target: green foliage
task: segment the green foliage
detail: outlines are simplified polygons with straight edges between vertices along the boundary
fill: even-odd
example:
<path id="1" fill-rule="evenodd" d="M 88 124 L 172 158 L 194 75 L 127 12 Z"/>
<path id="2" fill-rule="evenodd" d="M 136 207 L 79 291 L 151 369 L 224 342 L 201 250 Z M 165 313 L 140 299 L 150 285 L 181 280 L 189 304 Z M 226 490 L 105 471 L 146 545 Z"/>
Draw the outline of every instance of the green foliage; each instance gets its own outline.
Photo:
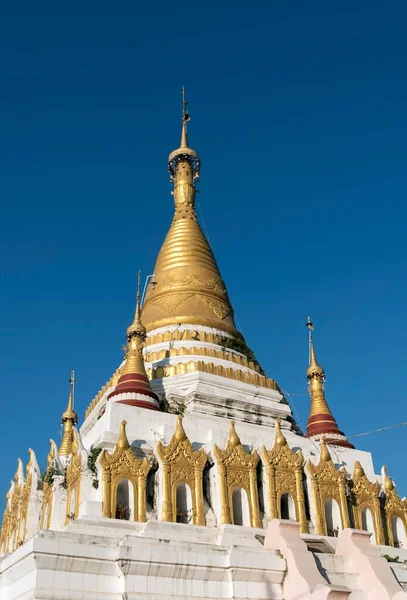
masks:
<path id="1" fill-rule="evenodd" d="M 390 563 L 407 564 L 407 560 L 401 561 L 399 558 L 399 556 L 391 556 L 387 554 L 383 555 L 382 556 Z"/>
<path id="2" fill-rule="evenodd" d="M 43 481 L 49 485 L 52 486 L 54 480 L 56 475 L 57 475 L 57 470 L 52 466 L 47 469 L 47 470 L 43 475 Z"/>
<path id="3" fill-rule="evenodd" d="M 95 489 L 99 488 L 99 483 L 98 479 L 97 474 L 96 462 L 102 450 L 102 448 L 91 448 L 90 452 L 89 452 L 87 461 L 87 465 L 89 469 L 93 475 L 93 480 L 92 484 Z"/>
<path id="4" fill-rule="evenodd" d="M 264 371 L 257 360 L 255 355 L 253 351 L 246 343 L 242 338 L 222 336 L 218 338 L 218 342 L 222 347 L 223 351 L 233 350 L 242 354 L 246 357 L 249 362 L 253 362 L 256 366 L 258 371 L 261 375 L 265 375 Z"/>
<path id="5" fill-rule="evenodd" d="M 89 469 L 93 474 L 97 474 L 96 461 L 102 450 L 102 448 L 92 448 L 88 454 L 87 465 Z"/>

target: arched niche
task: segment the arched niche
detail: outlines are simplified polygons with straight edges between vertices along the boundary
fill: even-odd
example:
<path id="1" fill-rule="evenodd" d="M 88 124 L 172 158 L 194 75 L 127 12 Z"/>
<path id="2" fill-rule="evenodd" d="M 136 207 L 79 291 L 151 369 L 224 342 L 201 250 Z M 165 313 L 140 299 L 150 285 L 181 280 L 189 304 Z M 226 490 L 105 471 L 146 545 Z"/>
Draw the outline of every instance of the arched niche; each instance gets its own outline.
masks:
<path id="1" fill-rule="evenodd" d="M 135 487 L 130 479 L 122 478 L 119 481 L 115 481 L 113 493 L 115 497 L 115 502 L 113 508 L 115 519 L 128 520 L 134 520 L 134 515 L 137 514 L 137 500 Z"/>
<path id="2" fill-rule="evenodd" d="M 400 516 L 396 515 L 392 515 L 390 522 L 391 531 L 393 546 L 399 548 L 407 548 L 407 539 L 406 532 L 403 520 Z"/>
<path id="3" fill-rule="evenodd" d="M 100 455 L 98 461 L 102 468 L 102 487 L 103 505 L 102 512 L 104 517 L 116 518 L 118 507 L 118 497 L 124 494 L 128 497 L 130 506 L 124 507 L 128 509 L 128 519 L 134 521 L 146 521 L 146 485 L 147 475 L 150 469 L 150 465 L 147 458 L 137 459 L 130 446 L 126 433 L 126 421 L 122 421 L 120 428 L 120 434 L 113 453 L 109 454 L 105 449 Z M 124 509 L 121 514 L 126 518 Z"/>
<path id="4" fill-rule="evenodd" d="M 363 507 L 361 510 L 361 529 L 367 532 L 371 535 L 371 541 L 375 544 L 377 543 L 376 538 L 374 520 L 371 510 L 367 507 Z"/>
<path id="5" fill-rule="evenodd" d="M 221 450 L 215 443 L 213 452 L 215 460 L 217 464 L 221 497 L 221 524 L 229 524 L 233 523 L 233 492 L 235 488 L 241 488 L 246 492 L 248 500 L 250 515 L 250 523 L 251 527 L 262 528 L 262 522 L 260 516 L 257 483 L 257 474 L 256 469 L 259 457 L 255 449 L 250 453 L 246 452 L 235 430 L 234 422 L 230 422 L 229 437 L 225 450 Z"/>
<path id="6" fill-rule="evenodd" d="M 263 446 L 260 451 L 260 455 L 265 466 L 268 492 L 268 499 L 270 518 L 284 518 L 282 508 L 286 506 L 286 498 L 288 494 L 295 506 L 290 505 L 290 518 L 300 522 L 300 533 L 308 533 L 308 528 L 306 514 L 304 493 L 303 488 L 303 471 L 304 459 L 301 450 L 294 452 L 288 446 L 287 441 L 281 430 L 279 418 L 275 423 L 275 441 L 272 449 L 268 450 Z"/>
<path id="7" fill-rule="evenodd" d="M 174 487 L 175 497 L 173 502 L 175 510 L 176 518 L 176 522 L 181 523 L 187 524 L 191 522 L 193 518 L 193 503 L 191 489 L 187 482 L 179 481 Z"/>
<path id="8" fill-rule="evenodd" d="M 354 523 L 356 529 L 362 529 L 372 534 L 371 539 L 371 543 L 384 544 L 385 542 L 382 520 L 380 500 L 381 485 L 377 482 L 371 482 L 367 477 L 359 461 L 356 461 L 352 481 L 352 490 L 351 497 L 353 512 Z"/>
<path id="9" fill-rule="evenodd" d="M 249 527 L 251 526 L 250 515 L 249 501 L 247 493 L 245 489 L 241 487 L 236 487 L 231 490 L 231 519 L 233 524 L 241 526 Z"/>
<path id="10" fill-rule="evenodd" d="M 340 529 L 349 528 L 350 524 L 346 492 L 346 471 L 343 469 L 336 469 L 333 463 L 325 441 L 322 437 L 320 445 L 320 460 L 318 465 L 314 465 L 310 460 L 307 466 L 311 479 L 311 484 L 314 507 L 315 511 L 316 531 L 317 535 L 328 535 L 328 531 L 326 507 L 326 503 L 329 499 L 328 507 L 334 509 L 333 501 L 335 501 L 339 508 L 340 518 Z"/>
<path id="11" fill-rule="evenodd" d="M 333 537 L 338 537 L 339 533 L 342 529 L 342 523 L 340 506 L 336 500 L 332 498 L 326 498 L 324 508 L 325 519 L 327 531 L 327 535 Z"/>
<path id="12" fill-rule="evenodd" d="M 178 415 L 176 431 L 167 447 L 158 441 L 156 452 L 161 466 L 161 478 L 163 499 L 162 508 L 162 520 L 169 522 L 187 522 L 196 525 L 205 525 L 203 494 L 203 473 L 207 460 L 207 456 L 203 448 L 194 451 L 182 425 L 182 417 Z M 177 518 L 183 511 L 179 511 L 177 498 L 184 503 L 183 497 L 187 499 L 190 492 L 190 505 L 188 517 L 184 515 L 182 520 Z"/>
<path id="13" fill-rule="evenodd" d="M 283 493 L 285 494 L 281 494 L 280 501 L 280 518 L 288 520 L 296 520 L 296 508 L 294 500 L 292 495 L 288 493 Z"/>

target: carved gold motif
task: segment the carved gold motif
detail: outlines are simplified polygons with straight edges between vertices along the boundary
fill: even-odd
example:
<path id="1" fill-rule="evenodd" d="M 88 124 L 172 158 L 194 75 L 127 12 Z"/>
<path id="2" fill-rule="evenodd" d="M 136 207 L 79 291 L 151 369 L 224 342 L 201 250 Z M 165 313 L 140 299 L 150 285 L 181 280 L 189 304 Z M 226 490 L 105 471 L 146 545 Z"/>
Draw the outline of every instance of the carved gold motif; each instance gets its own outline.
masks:
<path id="1" fill-rule="evenodd" d="M 158 306 L 168 313 L 172 313 L 174 311 L 184 302 L 195 295 L 194 293 L 171 293 L 164 296 L 158 297 L 151 301 L 151 304 Z"/>
<path id="2" fill-rule="evenodd" d="M 219 319 L 223 319 L 229 314 L 231 310 L 230 305 L 217 298 L 204 294 L 198 294 L 198 297 L 202 299 L 211 309 L 214 313 Z"/>
<path id="3" fill-rule="evenodd" d="M 190 274 L 178 279 L 170 275 L 164 278 L 161 282 L 156 282 L 155 291 L 161 291 L 169 288 L 190 287 L 206 288 L 209 289 L 214 290 L 224 295 L 227 293 L 225 286 L 221 284 L 213 277 L 204 281 L 196 274 Z"/>
<path id="4" fill-rule="evenodd" d="M 319 535 L 328 535 L 325 508 L 325 504 L 327 500 L 332 499 L 338 503 L 340 510 L 342 528 L 346 528 L 350 527 L 349 513 L 347 503 L 345 481 L 346 483 L 346 473 L 345 469 L 336 469 L 333 463 L 324 438 L 322 438 L 320 445 L 320 460 L 318 466 L 309 461 L 307 467 L 311 477 L 311 484 L 316 517 L 316 533 Z"/>
<path id="5" fill-rule="evenodd" d="M 221 524 L 233 524 L 234 520 L 232 495 L 235 488 L 241 488 L 245 490 L 248 500 L 250 515 L 250 522 L 252 527 L 262 528 L 262 522 L 260 516 L 259 504 L 257 486 L 257 476 L 256 469 L 259 458 L 258 453 L 254 450 L 250 453 L 246 452 L 235 430 L 234 421 L 230 422 L 229 437 L 225 450 L 221 450 L 215 443 L 213 451 L 215 459 L 217 463 L 220 483 L 221 505 Z"/>
<path id="6" fill-rule="evenodd" d="M 362 514 L 365 509 L 370 510 L 374 521 L 374 526 L 376 543 L 380 545 L 385 544 L 384 534 L 381 515 L 380 498 L 381 487 L 379 483 L 369 481 L 359 461 L 355 462 L 353 477 L 353 506 L 354 524 L 356 529 L 362 529 Z"/>
<path id="7" fill-rule="evenodd" d="M 134 501 L 134 514 L 130 516 L 132 520 L 142 522 L 146 521 L 146 485 L 147 475 L 150 469 L 150 465 L 147 458 L 137 459 L 132 450 L 128 441 L 126 433 L 126 421 L 122 421 L 120 429 L 120 434 L 113 453 L 109 454 L 105 449 L 100 456 L 100 463 L 102 467 L 102 485 L 103 505 L 102 512 L 104 517 L 113 518 L 116 516 L 117 503 L 117 491 L 120 480 L 125 479 L 129 481 L 132 485 Z"/>
<path id="8" fill-rule="evenodd" d="M 71 458 L 66 470 L 67 493 L 66 514 L 66 519 L 65 524 L 68 524 L 72 520 L 77 518 L 79 513 L 81 486 L 82 464 L 82 457 L 80 449 L 79 435 L 77 430 L 73 428 L 72 433 Z M 75 502 L 71 502 L 73 498 Z"/>
<path id="9" fill-rule="evenodd" d="M 203 471 L 207 461 L 207 456 L 203 448 L 194 451 L 182 425 L 182 417 L 178 416 L 176 431 L 167 447 L 158 442 L 156 451 L 162 466 L 163 503 L 162 516 L 162 521 L 175 522 L 177 515 L 177 508 L 176 493 L 178 484 L 183 483 L 189 486 L 191 492 L 193 517 L 193 525 L 205 525 L 203 494 Z"/>
<path id="10" fill-rule="evenodd" d="M 301 451 L 294 453 L 288 446 L 287 441 L 280 428 L 280 418 L 275 423 L 275 440 L 273 448 L 267 451 L 264 445 L 260 451 L 260 455 L 265 465 L 266 469 L 270 515 L 271 520 L 275 518 L 281 519 L 281 499 L 284 494 L 291 494 L 295 504 L 296 519 L 300 524 L 300 533 L 308 533 L 303 486 L 302 482 L 304 458 Z"/>
<path id="11" fill-rule="evenodd" d="M 405 533 L 407 538 L 407 500 L 401 500 L 396 491 L 394 481 L 387 475 L 387 467 L 383 466 L 382 470 L 385 495 L 385 499 L 384 508 L 387 532 L 389 545 L 394 547 L 396 543 L 393 532 L 392 521 L 394 517 L 400 518 L 404 526 Z"/>

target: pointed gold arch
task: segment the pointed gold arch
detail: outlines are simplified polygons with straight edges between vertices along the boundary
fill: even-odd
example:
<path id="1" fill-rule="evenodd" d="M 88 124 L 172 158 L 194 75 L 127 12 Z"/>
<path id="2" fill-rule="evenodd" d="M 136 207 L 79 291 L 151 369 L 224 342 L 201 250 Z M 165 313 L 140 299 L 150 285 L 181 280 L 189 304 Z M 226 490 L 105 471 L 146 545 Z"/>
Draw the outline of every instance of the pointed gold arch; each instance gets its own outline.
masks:
<path id="1" fill-rule="evenodd" d="M 203 473 L 207 460 L 207 456 L 203 448 L 194 451 L 182 425 L 182 417 L 178 416 L 176 431 L 167 447 L 158 441 L 156 450 L 162 465 L 163 504 L 162 521 L 176 522 L 177 511 L 176 490 L 179 483 L 186 483 L 191 490 L 194 525 L 205 525 L 203 494 Z"/>
<path id="2" fill-rule="evenodd" d="M 277 518 L 281 519 L 281 499 L 284 494 L 291 494 L 295 504 L 296 519 L 300 524 L 300 533 L 308 533 L 308 528 L 305 507 L 305 503 L 302 479 L 303 479 L 303 472 L 304 458 L 301 450 L 295 454 L 289 447 L 286 439 L 281 431 L 280 422 L 279 418 L 275 423 L 275 440 L 272 450 L 267 450 L 264 445 L 259 452 L 266 469 L 269 507 L 271 519 Z"/>
<path id="3" fill-rule="evenodd" d="M 318 466 L 309 461 L 307 467 L 309 473 L 311 477 L 311 484 L 316 517 L 316 533 L 319 535 L 328 535 L 325 511 L 325 503 L 328 499 L 332 499 L 336 501 L 340 508 L 342 529 L 350 527 L 349 515 L 346 494 L 346 471 L 343 469 L 336 469 L 324 439 L 322 437 L 320 447 L 320 460 Z"/>
<path id="4" fill-rule="evenodd" d="M 262 528 L 262 522 L 260 516 L 257 483 L 257 474 L 256 469 L 259 459 L 258 453 L 254 450 L 250 453 L 246 452 L 235 430 L 234 421 L 230 422 L 229 437 L 225 450 L 221 450 L 215 443 L 213 452 L 218 465 L 221 499 L 221 524 L 232 524 L 234 519 L 232 497 L 234 488 L 241 488 L 246 491 L 249 503 L 250 517 L 251 527 Z"/>
<path id="5" fill-rule="evenodd" d="M 79 512 L 81 489 L 82 457 L 79 446 L 79 435 L 77 430 L 73 427 L 72 432 L 71 458 L 66 470 L 67 496 L 65 525 L 78 517 Z M 71 510 L 72 500 L 74 496 L 74 511 Z"/>
<path id="6" fill-rule="evenodd" d="M 146 457 L 142 459 L 137 459 L 130 446 L 126 433 L 126 422 L 124 419 L 121 424 L 119 437 L 115 447 L 114 451 L 111 455 L 105 450 L 101 453 L 99 461 L 102 467 L 102 485 L 103 505 L 102 512 L 104 517 L 112 518 L 116 517 L 117 489 L 121 479 L 126 479 L 133 485 L 134 501 L 134 515 L 132 520 L 142 522 L 146 522 L 146 485 L 147 475 L 150 469 L 150 464 Z"/>
<path id="7" fill-rule="evenodd" d="M 52 483 L 50 483 L 46 480 L 44 480 L 43 491 L 43 499 L 41 513 L 40 525 L 40 529 L 50 529 L 51 525 L 54 496 L 52 487 Z M 54 442 L 50 439 L 50 450 L 47 456 L 47 469 L 46 474 L 50 474 L 51 471 L 54 467 L 56 457 L 56 453 L 55 451 L 56 447 Z"/>
<path id="8" fill-rule="evenodd" d="M 392 521 L 393 517 L 399 517 L 403 523 L 406 536 L 407 538 L 407 500 L 405 499 L 401 500 L 397 493 L 394 482 L 387 474 L 387 467 L 383 465 L 383 481 L 385 493 L 384 511 L 389 545 L 394 547 L 396 541 L 394 538 L 392 526 Z"/>
<path id="9" fill-rule="evenodd" d="M 369 509 L 373 517 L 376 542 L 379 546 L 385 544 L 384 532 L 382 522 L 380 499 L 381 485 L 377 482 L 371 482 L 367 477 L 364 470 L 359 461 L 356 461 L 354 467 L 352 492 L 354 524 L 356 529 L 362 529 L 362 514 L 365 509 Z"/>

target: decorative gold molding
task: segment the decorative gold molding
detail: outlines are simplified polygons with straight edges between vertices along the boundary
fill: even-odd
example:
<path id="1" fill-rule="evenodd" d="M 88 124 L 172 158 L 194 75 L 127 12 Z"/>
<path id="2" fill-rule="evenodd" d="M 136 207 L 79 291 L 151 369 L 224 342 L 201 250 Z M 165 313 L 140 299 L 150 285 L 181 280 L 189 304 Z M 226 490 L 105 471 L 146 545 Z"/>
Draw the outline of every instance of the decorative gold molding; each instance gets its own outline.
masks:
<path id="1" fill-rule="evenodd" d="M 178 416 L 176 431 L 169 444 L 165 446 L 159 441 L 156 450 L 162 466 L 162 482 L 163 498 L 162 521 L 176 522 L 177 510 L 176 492 L 178 484 L 183 483 L 189 486 L 192 499 L 193 525 L 205 525 L 203 494 L 203 471 L 207 461 L 207 456 L 203 448 L 194 451 L 182 425 L 182 417 Z"/>
<path id="2" fill-rule="evenodd" d="M 374 527 L 376 542 L 379 546 L 385 544 L 385 540 L 382 522 L 380 500 L 381 485 L 377 482 L 371 482 L 367 477 L 359 461 L 355 461 L 353 477 L 353 486 L 352 491 L 354 524 L 356 529 L 362 529 L 362 516 L 363 510 L 370 509 L 374 523 Z"/>
<path id="3" fill-rule="evenodd" d="M 72 434 L 71 458 L 66 470 L 67 493 L 66 514 L 65 524 L 67 524 L 78 517 L 79 512 L 81 489 L 82 461 L 82 456 L 80 446 L 79 435 L 77 430 L 73 427 Z M 74 508 L 72 511 L 72 499 L 74 496 Z"/>
<path id="4" fill-rule="evenodd" d="M 300 533 L 308 533 L 308 528 L 305 507 L 305 503 L 302 479 L 303 479 L 303 471 L 304 459 L 301 449 L 295 454 L 288 446 L 287 441 L 280 428 L 280 419 L 275 420 L 275 440 L 273 448 L 268 451 L 263 445 L 260 451 L 260 455 L 265 465 L 267 478 L 269 507 L 271 519 L 277 518 L 281 520 L 281 499 L 284 494 L 290 494 L 294 500 L 296 516 L 296 520 L 300 523 Z"/>
<path id="5" fill-rule="evenodd" d="M 257 483 L 257 476 L 256 469 L 259 458 L 258 453 L 254 450 L 250 453 L 246 452 L 235 430 L 235 425 L 231 420 L 229 430 L 229 438 L 225 450 L 221 450 L 215 443 L 213 451 L 218 468 L 220 486 L 221 502 L 221 524 L 233 524 L 234 520 L 232 495 L 235 488 L 241 488 L 246 491 L 249 505 L 251 527 L 262 528 L 262 522 L 260 516 Z"/>
<path id="6" fill-rule="evenodd" d="M 12 480 L 10 488 L 6 495 L 6 507 L 4 512 L 1 530 L 0 535 L 0 553 L 7 553 L 11 551 L 10 546 L 10 541 L 12 529 L 12 499 L 14 492 L 15 484 Z"/>
<path id="7" fill-rule="evenodd" d="M 229 362 L 249 368 L 257 372 L 260 367 L 240 354 L 225 350 L 202 346 L 184 347 L 176 347 L 172 346 L 168 349 L 164 348 L 159 350 L 152 350 L 145 353 L 144 358 L 146 362 L 156 362 L 167 358 L 193 356 L 203 356 L 225 360 Z"/>
<path id="8" fill-rule="evenodd" d="M 325 510 L 325 503 L 329 498 L 334 500 L 339 504 L 342 529 L 350 527 L 349 515 L 346 494 L 346 472 L 344 468 L 338 470 L 335 468 L 324 438 L 321 438 L 320 449 L 320 460 L 318 465 L 314 465 L 310 460 L 308 463 L 307 468 L 311 478 L 311 484 L 316 517 L 316 533 L 319 535 L 328 535 Z"/>
<path id="9" fill-rule="evenodd" d="M 241 370 L 227 367 L 210 362 L 191 360 L 187 362 L 178 362 L 177 364 L 161 366 L 147 369 L 147 375 L 151 380 L 160 379 L 177 375 L 181 375 L 185 373 L 198 371 L 213 374 L 260 387 L 271 389 L 278 390 L 278 386 L 274 381 L 267 378 L 256 373 L 245 372 Z"/>
<path id="10" fill-rule="evenodd" d="M 403 523 L 405 532 L 407 538 L 407 499 L 401 500 L 396 491 L 394 481 L 387 475 L 387 467 L 384 465 L 382 469 L 385 495 L 384 509 L 389 546 L 390 545 L 394 547 L 396 545 L 393 533 L 392 522 L 393 517 L 397 517 L 401 519 Z"/>
<path id="11" fill-rule="evenodd" d="M 130 446 L 126 433 L 126 421 L 122 421 L 120 429 L 120 434 L 113 453 L 109 454 L 105 449 L 101 454 L 99 460 L 102 467 L 102 485 L 103 505 L 102 512 L 104 517 L 115 518 L 116 514 L 117 490 L 120 480 L 126 479 L 132 484 L 134 503 L 134 514 L 130 516 L 131 520 L 143 522 L 146 521 L 146 485 L 147 475 L 150 469 L 150 465 L 147 458 L 137 459 Z"/>
<path id="12" fill-rule="evenodd" d="M 29 461 L 26 466 L 26 475 L 25 482 L 21 494 L 21 499 L 19 523 L 19 535 L 18 533 L 19 544 L 23 544 L 26 540 L 30 505 L 32 489 L 32 473 L 33 465 L 37 463 L 34 451 L 30 448 L 28 449 L 29 455 Z"/>
<path id="13" fill-rule="evenodd" d="M 43 493 L 43 500 L 41 512 L 40 529 L 50 529 L 51 526 L 54 496 L 52 485 L 44 480 Z M 56 447 L 54 442 L 50 439 L 50 450 L 47 456 L 47 472 L 54 467 L 56 458 Z"/>
<path id="14" fill-rule="evenodd" d="M 213 344 L 218 344 L 219 336 L 209 332 L 185 330 L 178 330 L 172 331 L 167 331 L 163 333 L 157 333 L 148 337 L 144 357 L 145 362 L 153 363 L 168 358 L 186 356 L 202 356 L 221 359 L 258 371 L 259 366 L 240 354 L 227 350 L 206 347 L 180 348 L 172 347 L 168 349 L 154 350 L 148 350 L 150 345 L 182 340 L 197 341 Z M 200 361 L 191 360 L 177 365 L 170 365 L 163 367 L 159 365 L 152 368 L 147 369 L 147 374 L 150 380 L 195 371 L 199 371 L 211 373 L 257 386 L 280 391 L 278 384 L 272 379 L 263 376 L 259 373 L 252 373 Z M 85 418 L 87 418 L 100 401 L 109 388 L 116 386 L 124 367 L 120 366 L 109 380 L 92 400 L 85 412 Z"/>

